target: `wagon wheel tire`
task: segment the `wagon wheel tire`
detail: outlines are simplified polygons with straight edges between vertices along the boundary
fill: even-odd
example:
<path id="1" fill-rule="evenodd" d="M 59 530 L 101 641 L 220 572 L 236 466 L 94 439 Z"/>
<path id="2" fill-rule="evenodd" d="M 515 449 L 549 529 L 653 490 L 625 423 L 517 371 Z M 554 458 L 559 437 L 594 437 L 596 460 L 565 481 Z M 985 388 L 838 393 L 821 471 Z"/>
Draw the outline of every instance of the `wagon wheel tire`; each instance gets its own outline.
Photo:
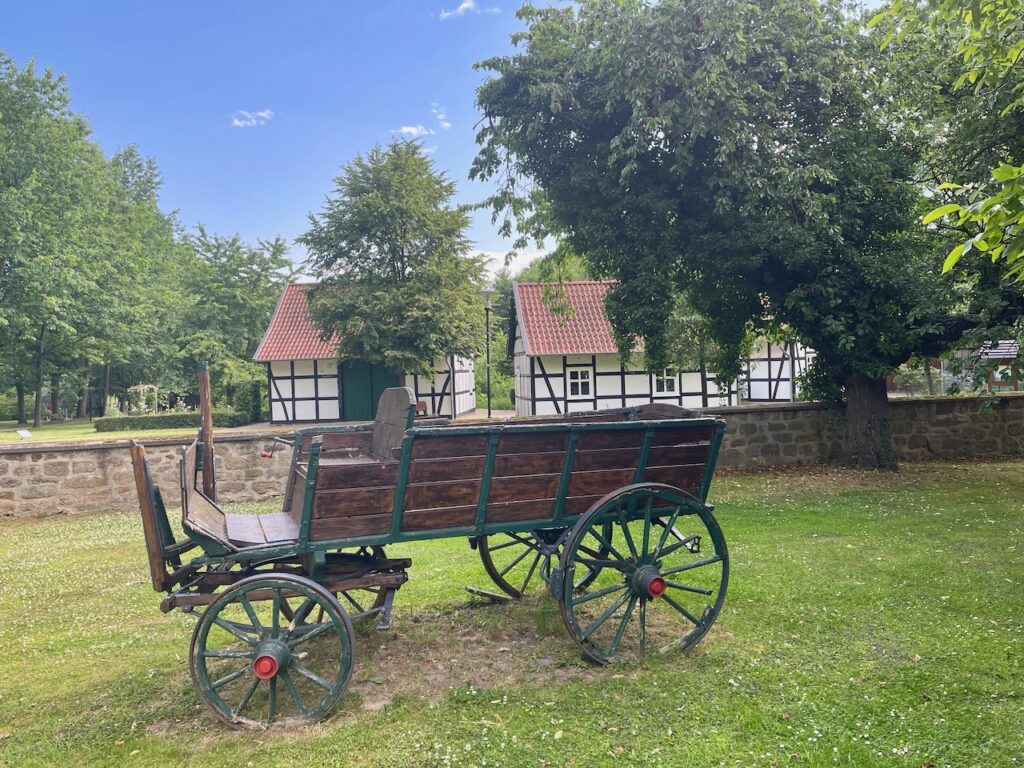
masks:
<path id="1" fill-rule="evenodd" d="M 515 599 L 523 597 L 537 579 L 547 580 L 552 565 L 558 563 L 565 536 L 566 528 L 533 531 L 500 533 L 479 537 L 477 546 L 483 566 L 494 583 L 504 592 Z M 597 572 L 585 572 L 577 580 L 576 589 L 582 589 L 597 577 Z"/>
<path id="2" fill-rule="evenodd" d="M 584 512 L 568 535 L 560 559 L 561 576 L 560 609 L 565 626 L 575 643 L 589 658 L 602 664 L 641 657 L 649 651 L 671 652 L 684 651 L 699 642 L 715 622 L 726 596 L 729 574 L 729 560 L 725 538 L 709 507 L 693 495 L 665 484 L 642 483 L 623 487 L 606 495 Z M 584 591 L 572 588 L 580 567 L 597 572 Z M 605 556 L 596 558 L 589 554 L 602 544 L 607 546 Z M 614 529 L 614 541 L 606 535 L 608 524 Z"/>
<path id="3" fill-rule="evenodd" d="M 190 650 L 190 671 L 199 696 L 217 718 L 232 728 L 261 728 L 311 724 L 327 716 L 344 693 L 352 674 L 355 639 L 351 621 L 334 595 L 320 585 L 299 575 L 274 573 L 245 578 L 218 596 L 202 615 L 193 632 Z M 298 604 L 289 620 L 281 607 L 287 598 Z M 312 621 L 322 608 L 324 617 L 317 623 Z"/>

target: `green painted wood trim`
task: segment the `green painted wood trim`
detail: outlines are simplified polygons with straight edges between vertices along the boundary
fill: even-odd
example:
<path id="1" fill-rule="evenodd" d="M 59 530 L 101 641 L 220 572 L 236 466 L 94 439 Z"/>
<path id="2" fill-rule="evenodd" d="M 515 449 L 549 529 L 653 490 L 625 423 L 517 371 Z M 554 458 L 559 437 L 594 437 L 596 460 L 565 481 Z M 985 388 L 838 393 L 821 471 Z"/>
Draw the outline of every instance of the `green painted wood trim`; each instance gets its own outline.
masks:
<path id="1" fill-rule="evenodd" d="M 402 442 L 402 451 L 393 504 L 390 537 L 393 538 L 400 535 L 402 519 L 404 510 L 404 498 L 408 482 L 408 477 L 411 460 L 411 453 L 415 435 L 413 430 L 408 430 Z"/>
<path id="2" fill-rule="evenodd" d="M 710 488 L 716 466 L 719 453 L 726 427 L 726 422 L 716 419 L 717 427 L 710 444 L 705 470 L 700 489 L 700 495 L 701 501 L 706 501 Z"/>
<path id="3" fill-rule="evenodd" d="M 489 436 L 484 468 L 481 481 L 477 505 L 474 530 L 481 533 L 485 524 L 485 519 L 497 448 L 501 435 L 500 429 L 491 432 Z"/>
<path id="4" fill-rule="evenodd" d="M 526 422 L 521 424 L 509 423 L 491 426 L 481 426 L 415 427 L 411 430 L 415 435 L 432 436 L 458 436 L 488 434 L 496 429 L 506 433 L 533 432 L 554 432 L 565 431 L 574 428 L 584 431 L 630 430 L 645 429 L 653 425 L 657 425 L 664 428 L 684 426 L 716 426 L 722 422 L 716 418 L 697 418 L 695 419 L 657 420 L 644 420 L 628 422 L 597 422 L 578 424 L 567 422 L 533 425 Z"/>
<path id="5" fill-rule="evenodd" d="M 582 425 L 572 425 L 569 429 L 569 433 L 564 462 L 556 496 L 556 501 L 553 516 L 554 521 L 561 520 L 564 515 L 565 503 L 571 478 L 576 448 L 581 431 L 578 427 Z"/>
<path id="6" fill-rule="evenodd" d="M 655 432 L 655 427 L 648 427 L 645 431 L 632 482 L 637 483 L 642 482 L 646 468 L 653 436 Z"/>
<path id="7" fill-rule="evenodd" d="M 322 439 L 314 437 L 310 449 L 310 454 L 307 469 L 307 476 L 305 480 L 305 492 L 303 500 L 303 506 L 298 541 L 300 548 L 306 549 L 309 544 L 309 535 L 315 499 L 315 491 L 320 458 L 323 446 Z"/>

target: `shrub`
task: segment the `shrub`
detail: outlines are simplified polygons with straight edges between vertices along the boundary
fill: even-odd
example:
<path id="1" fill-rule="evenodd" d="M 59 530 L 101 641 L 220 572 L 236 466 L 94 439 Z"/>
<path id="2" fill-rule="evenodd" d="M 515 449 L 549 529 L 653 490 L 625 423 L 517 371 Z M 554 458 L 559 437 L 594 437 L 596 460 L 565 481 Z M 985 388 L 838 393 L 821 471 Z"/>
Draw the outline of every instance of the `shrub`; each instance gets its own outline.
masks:
<path id="1" fill-rule="evenodd" d="M 251 422 L 267 421 L 266 410 L 267 406 L 261 382 L 256 381 L 241 383 L 235 396 L 235 409 L 240 412 L 248 414 Z"/>
<path id="2" fill-rule="evenodd" d="M 179 413 L 133 416 L 115 416 L 99 418 L 94 421 L 96 430 L 100 432 L 127 431 L 182 428 L 191 427 L 198 429 L 200 425 L 200 413 L 196 411 Z M 213 411 L 213 422 L 215 427 L 239 427 L 250 423 L 249 414 L 236 411 Z"/>

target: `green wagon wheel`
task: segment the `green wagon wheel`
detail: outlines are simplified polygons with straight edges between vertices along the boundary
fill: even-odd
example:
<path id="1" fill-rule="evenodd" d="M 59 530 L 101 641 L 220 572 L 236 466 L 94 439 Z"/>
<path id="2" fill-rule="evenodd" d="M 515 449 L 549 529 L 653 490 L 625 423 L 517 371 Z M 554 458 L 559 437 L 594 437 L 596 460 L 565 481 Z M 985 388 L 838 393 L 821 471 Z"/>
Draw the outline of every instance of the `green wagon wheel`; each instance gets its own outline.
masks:
<path id="1" fill-rule="evenodd" d="M 268 574 L 245 578 L 221 594 L 204 612 L 193 633 L 190 651 L 191 676 L 202 699 L 220 720 L 233 727 L 267 727 L 273 724 L 291 725 L 313 723 L 325 717 L 339 700 L 350 678 L 353 664 L 354 634 L 350 620 L 335 597 L 318 583 L 293 574 Z M 292 607 L 290 619 L 281 608 L 287 601 Z"/>
<path id="2" fill-rule="evenodd" d="M 601 498 L 578 520 L 568 537 L 560 561 L 563 580 L 560 606 L 563 619 L 571 637 L 587 656 L 601 663 L 641 656 L 648 651 L 668 652 L 690 648 L 707 633 L 719 613 L 726 594 L 729 571 L 727 547 L 722 531 L 710 510 L 700 500 L 685 492 L 664 484 L 644 483 L 624 487 Z M 598 573 L 584 591 L 570 589 L 580 568 Z M 605 545 L 605 554 L 597 559 L 590 553 Z M 615 532 L 614 541 L 606 535 L 609 524 Z"/>
<path id="3" fill-rule="evenodd" d="M 548 579 L 552 565 L 558 562 L 565 536 L 565 527 L 522 532 L 506 532 L 480 537 L 478 543 L 480 557 L 486 571 L 496 585 L 513 598 L 521 598 L 529 589 L 531 585 Z M 582 588 L 596 577 L 597 573 L 584 570 L 577 582 L 577 588 Z"/>

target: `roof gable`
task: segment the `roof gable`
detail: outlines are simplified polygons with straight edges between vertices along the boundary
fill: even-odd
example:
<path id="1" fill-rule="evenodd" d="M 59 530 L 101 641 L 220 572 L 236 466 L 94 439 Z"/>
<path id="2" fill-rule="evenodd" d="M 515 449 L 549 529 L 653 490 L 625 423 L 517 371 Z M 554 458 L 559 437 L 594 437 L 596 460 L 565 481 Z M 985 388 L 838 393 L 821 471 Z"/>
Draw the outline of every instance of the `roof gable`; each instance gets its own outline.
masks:
<path id="1" fill-rule="evenodd" d="M 528 356 L 549 355 L 617 353 L 617 348 L 611 326 L 604 312 L 604 300 L 608 290 L 614 283 L 607 281 L 576 281 L 563 283 L 566 303 L 575 310 L 569 317 L 556 314 L 543 301 L 543 283 L 516 283 L 514 287 L 515 313 L 523 339 L 524 349 Z"/>
<path id="2" fill-rule="evenodd" d="M 308 290 L 314 286 L 310 284 L 288 284 L 279 301 L 266 332 L 253 358 L 257 362 L 292 360 L 330 359 L 337 357 L 338 340 L 335 336 L 326 341 L 322 339 L 308 312 Z"/>

